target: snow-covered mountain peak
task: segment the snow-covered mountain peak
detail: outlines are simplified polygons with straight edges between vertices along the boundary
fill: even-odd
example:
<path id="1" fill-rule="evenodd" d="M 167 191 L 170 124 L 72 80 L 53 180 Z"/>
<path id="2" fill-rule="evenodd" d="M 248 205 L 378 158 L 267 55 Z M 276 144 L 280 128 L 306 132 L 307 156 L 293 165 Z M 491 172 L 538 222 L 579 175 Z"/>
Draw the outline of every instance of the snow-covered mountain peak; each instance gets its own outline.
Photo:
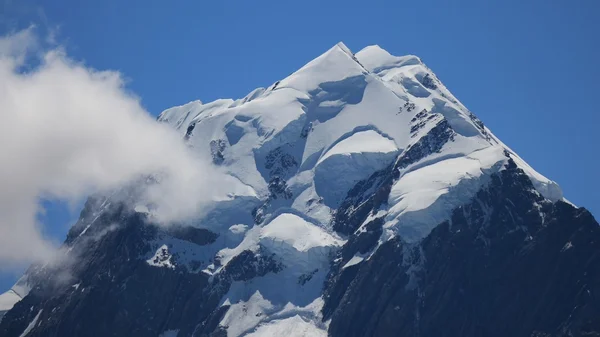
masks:
<path id="1" fill-rule="evenodd" d="M 99 290 L 115 303 L 127 305 L 124 314 L 103 316 L 104 321 L 117 321 L 113 335 L 132 335 L 130 316 L 140 317 L 141 331 L 168 336 L 269 336 L 297 332 L 299 336 L 379 335 L 375 329 L 368 333 L 361 328 L 397 322 L 399 318 L 417 316 L 403 327 L 418 326 L 420 317 L 435 316 L 438 303 L 464 301 L 463 289 L 450 300 L 445 298 L 472 273 L 478 284 L 488 284 L 489 266 L 495 263 L 503 268 L 520 262 L 505 263 L 497 257 L 530 250 L 536 232 L 560 212 L 567 212 L 564 223 L 582 220 L 561 208 L 562 193 L 558 185 L 537 172 L 502 142 L 444 86 L 434 73 L 416 55 L 394 56 L 375 44 L 354 54 L 340 42 L 281 81 L 253 90 L 240 99 L 221 99 L 207 103 L 195 101 L 163 111 L 157 120 L 175 129 L 191 150 L 210 153 L 213 164 L 231 180 L 196 219 L 168 228 L 152 227 L 152 206 L 135 199 L 131 210 L 121 204 L 129 196 L 102 196 L 91 198 L 67 240 L 68 252 L 82 250 L 81 275 L 89 275 L 68 286 L 63 303 L 74 303 L 74 311 L 65 311 L 60 315 L 77 317 L 80 299 L 95 304 Z M 55 324 L 48 317 L 68 306 L 53 300 L 35 308 L 25 301 L 13 316 L 23 320 L 19 333 L 27 326 Z M 0 314 L 27 294 L 16 291 L 0 296 Z M 584 244 L 550 239 L 549 254 Z M 431 291 L 423 283 L 456 275 L 454 280 Z M 44 280 L 49 272 L 43 269 L 29 271 L 27 280 Z M 344 331 L 354 320 L 339 319 L 347 312 L 355 313 L 359 323 Z M 489 255 L 489 249 L 504 239 L 501 255 Z M 95 315 L 85 324 L 108 330 L 111 324 L 96 325 Z M 420 297 L 434 298 L 438 293 L 444 299 L 422 302 Z M 375 307 L 377 318 L 362 322 Z M 486 292 L 473 295 L 478 306 Z M 416 297 L 395 298 L 406 291 Z M 424 303 L 434 303 L 436 308 L 424 308 Z M 489 257 L 477 270 L 470 269 Z M 519 279 L 525 268 L 516 268 Z M 62 335 L 77 335 L 76 329 Z M 383 304 L 374 305 L 380 295 Z M 120 224 L 107 232 L 105 227 Z"/>
<path id="2" fill-rule="evenodd" d="M 341 42 L 340 42 L 318 57 L 314 59 L 285 79 L 280 82 L 279 87 L 287 87 L 296 89 L 303 92 L 308 92 L 317 88 L 322 83 L 338 81 L 355 76 L 364 75 L 367 71 L 357 61 L 351 51 Z"/>
<path id="3" fill-rule="evenodd" d="M 419 240 L 439 223 L 448 217 L 451 210 L 468 201 L 477 190 L 486 184 L 488 175 L 501 170 L 507 159 L 506 152 L 527 172 L 539 192 L 551 200 L 562 200 L 562 193 L 556 184 L 536 172 L 492 134 L 484 124 L 453 96 L 429 68 L 416 55 L 394 56 L 377 45 L 369 46 L 354 55 L 343 43 L 339 43 L 284 79 L 265 89 L 259 87 L 241 100 L 220 100 L 206 104 L 197 102 L 164 111 L 158 119 L 176 127 L 193 147 L 210 148 L 214 161 L 244 185 L 252 189 L 258 205 L 255 221 L 260 223 L 272 218 L 287 208 L 312 219 L 319 226 L 326 228 L 336 221 L 332 215 L 341 212 L 338 208 L 350 195 L 354 186 L 377 172 L 391 168 L 396 181 L 391 187 L 385 228 L 400 232 L 406 240 Z M 445 173 L 444 184 L 426 179 L 433 172 Z M 422 212 L 428 213 L 428 220 L 423 223 Z"/>
<path id="4" fill-rule="evenodd" d="M 341 49 L 347 54 L 352 57 L 354 56 L 354 53 L 341 41 L 340 41 L 333 47 L 337 47 Z"/>

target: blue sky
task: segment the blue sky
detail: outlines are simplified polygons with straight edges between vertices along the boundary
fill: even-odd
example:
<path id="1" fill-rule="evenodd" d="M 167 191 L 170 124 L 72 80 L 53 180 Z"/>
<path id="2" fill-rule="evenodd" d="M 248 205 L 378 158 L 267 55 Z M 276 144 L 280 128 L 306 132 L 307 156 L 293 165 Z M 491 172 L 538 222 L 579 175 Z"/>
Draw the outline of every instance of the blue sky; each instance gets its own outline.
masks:
<path id="1" fill-rule="evenodd" d="M 207 102 L 220 97 L 242 97 L 256 87 L 267 86 L 291 73 L 338 42 L 343 41 L 355 52 L 370 44 L 378 44 L 395 55 L 416 54 L 430 67 L 454 94 L 506 143 L 538 171 L 559 183 L 570 200 L 600 216 L 600 183 L 596 176 L 600 169 L 598 154 L 600 114 L 595 97 L 599 93 L 600 61 L 600 2 L 595 0 L 563 1 L 360 1 L 163 1 L 143 0 L 90 2 L 69 0 L 59 1 L 3 1 L 0 5 L 0 33 L 4 34 L 36 24 L 40 32 L 55 31 L 58 43 L 64 46 L 70 56 L 94 68 L 120 70 L 129 80 L 129 89 L 141 98 L 142 104 L 154 115 L 169 107 L 197 99 Z M 73 218 L 66 208 L 53 205 L 42 218 L 48 236 L 62 240 Z M 17 276 L 0 274 L 0 290 L 7 288 Z"/>

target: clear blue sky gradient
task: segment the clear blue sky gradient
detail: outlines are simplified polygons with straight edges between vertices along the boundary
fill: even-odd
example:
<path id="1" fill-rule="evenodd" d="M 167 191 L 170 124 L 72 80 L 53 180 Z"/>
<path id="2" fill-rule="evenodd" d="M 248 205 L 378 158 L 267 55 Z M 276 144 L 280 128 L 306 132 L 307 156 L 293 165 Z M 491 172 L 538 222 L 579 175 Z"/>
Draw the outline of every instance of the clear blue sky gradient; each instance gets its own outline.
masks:
<path id="1" fill-rule="evenodd" d="M 587 208 L 600 218 L 600 183 L 596 175 L 600 170 L 600 110 L 598 106 L 600 67 L 600 0 L 462 1 L 214 1 L 156 1 L 152 0 L 60 1 L 24 0 L 3 3 L 0 7 L 0 34 L 36 23 L 41 31 L 59 25 L 58 41 L 66 47 L 70 56 L 98 69 L 117 69 L 130 79 L 129 88 L 140 97 L 144 106 L 154 115 L 169 107 L 197 99 L 207 102 L 222 97 L 240 98 L 258 86 L 267 86 L 291 73 L 338 42 L 343 41 L 355 52 L 370 44 L 378 44 L 395 55 L 416 54 L 431 68 L 454 94 L 506 143 L 538 171 L 559 183 L 570 201 Z M 73 218 L 65 208 L 52 206 L 43 219 L 49 236 L 61 241 Z M 8 287 L 14 280 L 14 275 L 0 276 L 0 290 Z"/>

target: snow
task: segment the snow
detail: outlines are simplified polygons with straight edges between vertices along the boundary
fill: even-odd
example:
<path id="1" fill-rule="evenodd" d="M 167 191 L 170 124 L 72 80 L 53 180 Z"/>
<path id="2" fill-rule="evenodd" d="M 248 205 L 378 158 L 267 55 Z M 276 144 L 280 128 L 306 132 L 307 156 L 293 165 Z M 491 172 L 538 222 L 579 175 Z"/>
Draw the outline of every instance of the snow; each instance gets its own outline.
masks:
<path id="1" fill-rule="evenodd" d="M 227 327 L 227 337 L 245 336 L 250 333 L 257 333 L 263 331 L 266 327 L 295 316 L 299 316 L 304 322 L 302 326 L 307 328 L 311 332 L 323 331 L 325 333 L 322 321 L 321 311 L 324 302 L 320 296 L 326 271 L 319 271 L 305 284 L 299 284 L 297 275 L 286 268 L 277 274 L 269 274 L 263 277 L 256 278 L 247 282 L 234 282 L 231 286 L 229 291 L 222 300 L 222 305 L 230 305 L 229 309 L 218 324 L 223 327 Z M 297 326 L 302 331 L 302 327 Z"/>
<path id="2" fill-rule="evenodd" d="M 337 143 L 321 157 L 316 166 L 314 179 L 316 191 L 324 200 L 325 204 L 332 208 L 336 208 L 339 203 L 346 195 L 349 190 L 359 181 L 367 178 L 375 172 L 384 168 L 392 163 L 396 157 L 398 149 L 393 141 L 372 130 L 357 132 Z"/>
<path id="3" fill-rule="evenodd" d="M 307 273 L 316 268 L 323 268 L 327 266 L 329 261 L 329 255 L 338 247 L 342 246 L 344 241 L 338 238 L 323 228 L 312 223 L 296 215 L 288 213 L 283 213 L 271 221 L 261 229 L 259 239 L 261 245 L 278 257 L 282 259 L 284 264 L 291 270 L 297 270 L 297 274 Z"/>
<path id="4" fill-rule="evenodd" d="M 311 181 L 310 185 L 297 194 L 298 195 L 293 202 L 291 206 L 294 210 L 315 220 L 317 223 L 326 224 L 330 223 L 331 219 L 332 211 L 330 207 L 323 203 L 323 198 L 317 194 L 313 181 Z M 314 179 L 314 173 L 311 171 L 306 171 L 311 173 L 311 178 Z"/>
<path id="5" fill-rule="evenodd" d="M 390 54 L 379 46 L 376 45 L 366 47 L 357 53 L 356 52 L 356 57 L 363 66 L 370 71 L 377 73 L 390 68 L 398 68 L 404 66 L 418 64 L 420 63 L 419 58 L 413 55 L 402 56 L 398 57 Z"/>
<path id="6" fill-rule="evenodd" d="M 167 330 L 160 334 L 159 337 L 177 337 L 179 332 L 179 330 Z"/>
<path id="7" fill-rule="evenodd" d="M 93 222 L 92 220 L 92 223 L 88 224 L 82 231 L 79 235 L 79 236 L 83 236 L 89 229 L 91 226 Z"/>
<path id="8" fill-rule="evenodd" d="M 273 250 L 278 250 L 278 244 L 283 243 L 292 247 L 299 252 L 307 252 L 312 249 L 326 247 L 333 247 L 341 245 L 342 241 L 334 237 L 321 228 L 305 220 L 294 214 L 284 213 L 275 218 L 267 225 L 263 227 L 260 237 L 262 242 L 269 245 Z"/>
<path id="9" fill-rule="evenodd" d="M 149 213 L 149 210 L 147 206 L 143 205 L 137 205 L 134 207 L 134 211 L 138 213 Z"/>
<path id="10" fill-rule="evenodd" d="M 392 228 L 402 236 L 407 242 L 413 242 L 426 236 L 436 226 L 449 218 L 455 208 L 469 202 L 487 181 L 485 177 L 502 169 L 507 160 L 501 148 L 497 147 L 490 147 L 474 152 L 466 156 L 441 160 L 403 175 L 392 187 L 387 204 L 392 205 L 386 218 L 385 228 Z"/>
<path id="11" fill-rule="evenodd" d="M 573 247 L 573 245 L 571 241 L 568 241 L 563 247 L 561 250 L 561 252 L 563 252 Z"/>
<path id="12" fill-rule="evenodd" d="M 366 131 L 358 132 L 334 145 L 319 161 L 317 165 L 333 155 L 350 155 L 354 153 L 366 153 L 370 152 L 379 153 L 384 153 L 397 152 L 398 149 L 393 141 L 385 137 L 373 130 L 368 130 Z"/>
<path id="13" fill-rule="evenodd" d="M 247 231 L 242 241 L 237 245 L 233 247 L 226 247 L 218 251 L 217 256 L 219 260 L 223 268 L 236 256 L 247 250 L 255 252 L 259 249 L 258 245 L 261 227 L 256 226 Z"/>
<path id="14" fill-rule="evenodd" d="M 275 307 L 267 300 L 265 300 L 260 292 L 254 292 L 247 301 L 231 306 L 221 321 L 221 325 L 229 327 L 227 336 L 241 336 L 245 331 L 251 330 L 263 320 L 265 313 L 271 313 Z"/>
<path id="15" fill-rule="evenodd" d="M 231 226 L 229 229 L 230 232 L 234 234 L 239 235 L 243 234 L 248 230 L 248 226 L 244 224 L 238 224 Z"/>
<path id="16" fill-rule="evenodd" d="M 12 289 L 10 289 L 4 293 L 0 295 L 0 312 L 10 310 L 14 305 L 15 304 L 21 300 L 21 297 Z"/>
<path id="17" fill-rule="evenodd" d="M 363 256 L 356 254 L 341 268 L 343 269 L 356 265 L 364 261 L 365 258 Z"/>
<path id="18" fill-rule="evenodd" d="M 212 243 L 204 245 L 199 245 L 189 241 L 176 238 L 166 233 L 161 233 L 153 240 L 148 242 L 151 248 L 150 253 L 139 257 L 151 266 L 161 268 L 175 269 L 179 267 L 185 268 L 188 272 L 192 272 L 196 273 L 205 270 L 208 274 L 212 274 L 214 268 L 206 269 L 211 263 L 217 253 L 221 250 L 228 246 L 237 246 L 243 239 L 243 235 L 225 232 Z"/>
<path id="19" fill-rule="evenodd" d="M 293 88 L 303 92 L 307 92 L 318 87 L 319 83 L 330 82 L 342 80 L 349 77 L 363 74 L 367 71 L 357 62 L 353 59 L 353 55 L 345 45 L 340 42 L 322 55 L 313 60 L 285 79 L 280 82 L 279 88 Z"/>
<path id="20" fill-rule="evenodd" d="M 169 251 L 168 245 L 164 244 L 158 248 L 155 253 L 152 257 L 146 260 L 147 264 L 156 267 L 165 267 L 171 269 L 175 269 L 175 266 L 171 260 L 172 259 L 172 255 Z"/>
<path id="21" fill-rule="evenodd" d="M 227 336 L 240 336 L 250 332 L 253 336 L 268 335 L 286 327 L 297 329 L 298 333 L 306 333 L 310 336 L 317 332 L 326 333 L 319 327 L 322 302 L 320 295 L 329 265 L 329 254 L 345 242 L 323 228 L 297 215 L 283 212 L 262 226 L 256 226 L 248 231 L 245 238 L 237 248 L 220 251 L 222 265 L 226 265 L 232 257 L 247 249 L 255 250 L 261 245 L 282 261 L 284 268 L 276 273 L 272 273 L 244 282 L 233 282 L 228 293 L 222 300 L 223 305 L 231 306 L 219 324 L 227 328 Z M 291 324 L 288 318 L 298 315 L 304 323 Z"/>
<path id="22" fill-rule="evenodd" d="M 397 114 L 398 108 L 405 103 L 392 92 L 386 89 L 383 84 L 372 76 L 365 77 L 366 85 L 359 102 L 355 104 L 346 104 L 336 116 L 321 122 L 314 122 L 312 129 L 308 136 L 302 159 L 302 166 L 307 167 L 311 164 L 310 159 L 324 152 L 336 143 L 361 131 L 373 130 L 388 138 L 393 140 L 398 148 L 404 148 L 410 139 L 409 130 L 409 122 L 412 117 L 407 114 Z M 336 87 L 329 90 L 347 91 L 346 84 L 340 82 Z"/>
<path id="23" fill-rule="evenodd" d="M 37 323 L 42 312 L 42 310 L 40 310 L 29 324 L 21 334 L 19 337 L 26 337 L 35 327 Z"/>
<path id="24" fill-rule="evenodd" d="M 507 147 L 503 144 L 506 149 L 511 153 L 511 156 L 517 165 L 528 175 L 537 191 L 545 198 L 550 200 L 554 202 L 564 199 L 562 190 L 559 185 L 555 182 L 547 178 L 541 174 L 536 171 L 514 152 Z"/>
<path id="25" fill-rule="evenodd" d="M 6 311 L 10 310 L 13 306 L 28 294 L 30 290 L 30 287 L 27 280 L 27 275 L 24 275 L 15 283 L 11 289 L 0 295 L 0 321 Z"/>
<path id="26" fill-rule="evenodd" d="M 433 106 L 431 109 L 431 113 L 439 113 L 443 115 L 449 123 L 455 132 L 466 137 L 471 137 L 480 135 L 480 131 L 478 129 L 475 125 L 466 114 L 462 113 L 454 107 L 453 107 L 451 103 L 445 100 L 438 98 L 432 98 Z"/>
<path id="27" fill-rule="evenodd" d="M 312 324 L 303 320 L 298 314 L 294 316 L 289 318 L 279 320 L 275 320 L 259 327 L 257 330 L 247 335 L 249 337 L 266 337 L 275 336 L 298 337 L 327 337 L 327 331 L 319 329 Z"/>

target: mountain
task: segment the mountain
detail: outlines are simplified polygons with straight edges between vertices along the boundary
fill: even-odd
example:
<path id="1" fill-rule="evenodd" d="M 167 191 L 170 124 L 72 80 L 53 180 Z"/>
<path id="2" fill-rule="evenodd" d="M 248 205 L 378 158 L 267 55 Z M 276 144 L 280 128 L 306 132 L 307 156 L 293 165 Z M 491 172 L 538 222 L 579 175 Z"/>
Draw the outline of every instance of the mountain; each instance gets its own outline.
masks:
<path id="1" fill-rule="evenodd" d="M 70 265 L 32 266 L 11 292 L 0 296 L 5 313 L 0 323 L 0 336 L 178 336 L 522 336 L 600 336 L 600 227 L 589 212 L 568 202 L 557 184 L 538 173 L 502 142 L 442 84 L 417 56 L 394 56 L 374 45 L 354 54 L 341 42 L 286 78 L 237 100 L 224 99 L 205 104 L 197 100 L 162 112 L 157 121 L 172 126 L 192 149 L 210 152 L 213 162 L 236 181 L 231 191 L 215 197 L 207 212 L 189 221 L 164 227 L 152 223 L 152 206 L 136 200 L 136 190 L 145 185 L 127 186 L 110 194 L 90 196 L 64 244 Z"/>

